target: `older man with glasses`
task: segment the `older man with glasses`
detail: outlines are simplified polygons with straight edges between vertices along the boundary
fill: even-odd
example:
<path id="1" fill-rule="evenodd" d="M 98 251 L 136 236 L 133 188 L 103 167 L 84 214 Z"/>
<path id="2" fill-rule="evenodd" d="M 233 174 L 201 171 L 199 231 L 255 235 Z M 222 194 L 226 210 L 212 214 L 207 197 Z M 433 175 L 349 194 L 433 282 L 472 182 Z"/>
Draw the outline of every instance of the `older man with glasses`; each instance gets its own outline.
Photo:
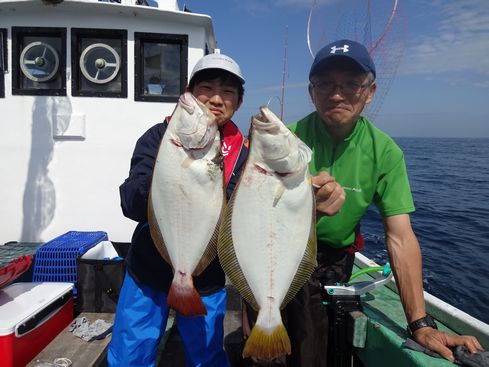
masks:
<path id="1" fill-rule="evenodd" d="M 333 350 L 327 351 L 328 319 L 327 307 L 322 304 L 321 286 L 347 282 L 351 275 L 355 253 L 364 247 L 359 226 L 362 217 L 371 203 L 376 205 L 383 219 L 387 248 L 412 338 L 421 345 L 437 352 L 445 358 L 454 361 L 453 352 L 448 348 L 464 344 L 471 353 L 483 348 L 475 337 L 450 335 L 437 330 L 434 321 L 426 312 L 423 294 L 420 247 L 411 226 L 409 214 L 415 210 L 404 159 L 403 153 L 396 143 L 361 114 L 367 104 L 373 100 L 376 89 L 376 71 L 374 63 L 365 46 L 350 40 L 339 40 L 326 46 L 317 53 L 309 74 L 309 93 L 316 110 L 290 127 L 314 152 L 309 167 L 316 190 L 317 218 L 318 266 L 309 280 L 285 309 L 286 326 L 291 339 L 292 353 L 287 358 L 287 366 L 306 366 L 310 367 L 334 365 Z"/>

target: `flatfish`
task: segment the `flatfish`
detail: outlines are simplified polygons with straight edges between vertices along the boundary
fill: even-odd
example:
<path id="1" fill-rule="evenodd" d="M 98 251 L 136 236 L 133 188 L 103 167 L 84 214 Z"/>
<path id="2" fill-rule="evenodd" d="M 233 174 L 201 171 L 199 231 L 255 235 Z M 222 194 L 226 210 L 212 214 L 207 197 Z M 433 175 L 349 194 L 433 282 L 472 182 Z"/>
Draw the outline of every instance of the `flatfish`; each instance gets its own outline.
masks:
<path id="1" fill-rule="evenodd" d="M 189 92 L 181 96 L 160 145 L 153 172 L 149 198 L 148 213 L 151 236 L 160 254 L 173 267 L 174 275 L 167 299 L 168 306 L 186 316 L 203 315 L 207 313 L 204 305 L 194 286 L 192 277 L 200 274 L 217 255 L 217 240 L 220 216 L 225 202 L 223 170 L 223 160 L 221 152 L 220 136 L 214 115 Z"/>
<path id="2" fill-rule="evenodd" d="M 313 191 L 308 166 L 311 156 L 311 150 L 291 132 L 285 126 L 275 114 L 266 107 L 260 107 L 260 114 L 252 118 L 249 155 L 237 186 L 224 212 L 219 235 L 218 250 L 219 258 L 225 272 L 240 293 L 258 313 L 257 320 L 243 349 L 243 357 L 253 357 L 268 360 L 291 353 L 290 340 L 281 318 L 280 310 L 290 301 L 311 275 L 316 265 L 315 207 Z"/>

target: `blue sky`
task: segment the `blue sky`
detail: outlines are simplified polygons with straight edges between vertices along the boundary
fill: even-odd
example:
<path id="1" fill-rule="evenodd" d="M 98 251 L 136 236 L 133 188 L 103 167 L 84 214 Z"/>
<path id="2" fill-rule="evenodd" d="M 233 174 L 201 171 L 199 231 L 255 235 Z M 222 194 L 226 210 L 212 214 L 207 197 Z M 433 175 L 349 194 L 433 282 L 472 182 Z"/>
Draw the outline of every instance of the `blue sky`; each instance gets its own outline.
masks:
<path id="1" fill-rule="evenodd" d="M 404 30 L 396 33 L 404 35 L 403 53 L 391 86 L 384 95 L 377 95 L 381 100 L 379 112 L 375 114 L 374 121 L 377 126 L 392 136 L 461 137 L 489 137 L 489 0 L 399 0 L 400 10 L 405 26 Z M 270 102 L 270 107 L 279 115 L 282 80 L 285 74 L 284 122 L 289 123 L 301 118 L 313 110 L 307 91 L 307 78 L 312 59 L 307 42 L 307 29 L 309 14 L 313 1 L 307 0 L 179 0 L 179 6 L 186 5 L 191 11 L 210 15 L 213 19 L 217 42 L 221 52 L 234 58 L 240 65 L 247 81 L 245 85 L 245 101 L 234 118 L 241 130 L 247 133 L 251 116 L 257 112 L 259 106 Z M 354 0 L 320 0 L 316 9 L 327 24 L 335 23 L 337 10 Z M 391 8 L 392 0 L 372 0 L 377 5 L 386 4 L 385 8 Z M 378 24 L 380 17 L 376 11 L 372 16 L 373 24 Z M 285 43 L 287 39 L 286 71 L 284 75 Z"/>

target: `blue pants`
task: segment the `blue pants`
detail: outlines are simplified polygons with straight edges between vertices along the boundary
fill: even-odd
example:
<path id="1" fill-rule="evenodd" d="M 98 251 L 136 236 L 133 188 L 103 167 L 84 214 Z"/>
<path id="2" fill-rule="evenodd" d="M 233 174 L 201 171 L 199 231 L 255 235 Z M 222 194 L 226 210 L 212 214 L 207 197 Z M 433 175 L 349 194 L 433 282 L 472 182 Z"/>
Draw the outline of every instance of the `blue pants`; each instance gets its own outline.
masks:
<path id="1" fill-rule="evenodd" d="M 108 366 L 155 366 L 157 348 L 166 327 L 169 310 L 167 303 L 167 295 L 135 281 L 127 272 L 118 302 L 112 336 L 108 352 Z M 208 296 L 201 296 L 202 300 L 207 310 L 207 316 L 186 317 L 177 313 L 176 322 L 183 343 L 187 367 L 230 367 L 229 361 L 223 347 L 224 333 L 223 322 L 226 309 L 226 290 L 223 289 Z"/>

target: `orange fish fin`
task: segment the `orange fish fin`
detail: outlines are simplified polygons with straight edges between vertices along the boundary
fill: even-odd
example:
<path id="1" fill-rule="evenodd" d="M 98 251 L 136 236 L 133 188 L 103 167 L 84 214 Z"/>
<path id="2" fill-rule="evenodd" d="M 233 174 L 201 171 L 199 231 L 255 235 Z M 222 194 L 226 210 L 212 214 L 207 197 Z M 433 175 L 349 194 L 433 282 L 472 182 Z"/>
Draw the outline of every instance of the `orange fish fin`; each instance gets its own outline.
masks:
<path id="1" fill-rule="evenodd" d="M 286 330 L 283 324 L 281 324 L 269 333 L 258 325 L 254 326 L 248 339 L 247 340 L 243 350 L 243 358 L 252 357 L 259 358 L 257 359 L 270 361 L 281 356 L 291 353 L 291 344 Z"/>
<path id="2" fill-rule="evenodd" d="M 198 293 L 193 284 L 192 278 L 190 275 L 182 274 L 177 270 L 171 285 L 167 299 L 167 305 L 184 316 L 195 316 L 206 315 L 207 311 Z"/>

